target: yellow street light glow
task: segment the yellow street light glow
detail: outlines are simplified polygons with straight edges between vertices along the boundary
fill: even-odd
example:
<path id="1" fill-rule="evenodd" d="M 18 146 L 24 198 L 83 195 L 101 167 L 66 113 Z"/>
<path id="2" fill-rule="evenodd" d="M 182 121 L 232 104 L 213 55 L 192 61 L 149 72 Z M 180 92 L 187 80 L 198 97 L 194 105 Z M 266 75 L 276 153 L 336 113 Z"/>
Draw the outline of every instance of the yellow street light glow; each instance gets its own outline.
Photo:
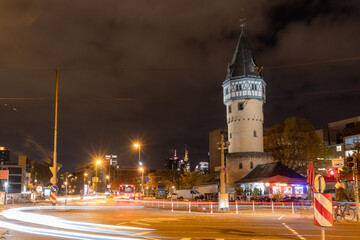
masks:
<path id="1" fill-rule="evenodd" d="M 101 164 L 101 161 L 99 160 L 98 159 L 96 163 L 97 165 Z"/>
<path id="2" fill-rule="evenodd" d="M 142 167 L 139 168 L 140 171 L 144 171 L 144 168 Z"/>
<path id="3" fill-rule="evenodd" d="M 135 148 L 140 148 L 140 144 L 136 143 L 134 145 Z"/>
<path id="4" fill-rule="evenodd" d="M 84 173 L 84 176 L 88 176 L 88 173 Z"/>
<path id="5" fill-rule="evenodd" d="M 106 179 L 109 179 L 109 175 L 108 176 L 107 174 Z"/>

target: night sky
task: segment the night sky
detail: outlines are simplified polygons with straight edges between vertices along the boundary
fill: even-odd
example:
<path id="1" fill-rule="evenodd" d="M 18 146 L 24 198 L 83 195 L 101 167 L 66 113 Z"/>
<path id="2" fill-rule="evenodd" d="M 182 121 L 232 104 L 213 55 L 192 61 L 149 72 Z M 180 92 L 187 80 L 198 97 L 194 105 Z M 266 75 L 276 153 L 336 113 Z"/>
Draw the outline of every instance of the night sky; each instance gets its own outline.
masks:
<path id="1" fill-rule="evenodd" d="M 231 60 L 241 31 L 239 20 L 244 9 L 246 35 L 258 65 L 264 67 L 262 74 L 267 85 L 267 101 L 264 106 L 265 120 L 264 128 L 268 128 L 292 116 L 304 117 L 316 128 L 326 127 L 329 122 L 360 115 L 360 1 L 308 1 L 304 0 L 274 1 L 221 1 L 217 0 L 189 1 L 121 1 L 117 0 L 80 1 L 0 1 L 0 124 L 0 146 L 10 148 L 13 162 L 17 159 L 17 155 L 24 154 L 37 161 L 52 160 L 54 118 L 55 68 L 59 67 L 59 111 L 58 160 L 63 166 L 62 171 L 73 171 L 78 164 L 93 161 L 95 157 L 107 154 L 118 154 L 121 165 L 136 165 L 137 153 L 132 147 L 133 141 L 139 140 L 142 144 L 141 156 L 148 168 L 154 169 L 163 167 L 167 157 L 172 156 L 176 147 L 179 157 L 184 155 L 184 145 L 187 144 L 192 165 L 208 159 L 208 132 L 226 125 L 226 114 L 222 99 L 222 84 L 225 78 L 227 65 Z M 330 60 L 336 61 L 318 64 L 314 63 Z"/>

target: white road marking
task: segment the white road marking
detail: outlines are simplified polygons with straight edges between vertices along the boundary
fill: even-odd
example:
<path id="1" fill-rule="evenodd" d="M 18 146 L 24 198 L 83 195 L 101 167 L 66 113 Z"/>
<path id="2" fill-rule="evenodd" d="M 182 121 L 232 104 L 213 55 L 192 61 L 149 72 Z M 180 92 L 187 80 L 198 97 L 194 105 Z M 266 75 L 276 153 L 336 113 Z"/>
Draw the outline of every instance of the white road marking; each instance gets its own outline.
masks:
<path id="1" fill-rule="evenodd" d="M 138 221 L 132 221 L 128 223 L 133 224 L 141 225 L 148 226 L 151 224 L 143 223 L 142 223 Z"/>
<path id="2" fill-rule="evenodd" d="M 281 220 L 284 216 L 285 215 L 281 215 L 278 219 L 279 220 Z"/>
<path id="3" fill-rule="evenodd" d="M 287 224 L 283 223 L 282 224 L 289 230 L 300 239 L 302 240 L 306 240 L 306 238 L 297 233 L 297 232 L 288 226 Z"/>
<path id="4" fill-rule="evenodd" d="M 151 233 L 151 231 L 146 231 L 148 232 L 140 232 L 133 235 L 139 236 L 137 235 L 143 235 Z"/>

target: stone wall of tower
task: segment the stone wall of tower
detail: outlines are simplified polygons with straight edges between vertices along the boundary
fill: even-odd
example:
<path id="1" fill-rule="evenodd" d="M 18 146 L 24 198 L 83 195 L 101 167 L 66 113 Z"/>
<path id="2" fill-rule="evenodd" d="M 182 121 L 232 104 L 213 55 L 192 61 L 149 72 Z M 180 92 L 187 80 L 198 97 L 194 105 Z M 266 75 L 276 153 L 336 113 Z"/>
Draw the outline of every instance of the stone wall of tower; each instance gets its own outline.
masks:
<path id="1" fill-rule="evenodd" d="M 270 154 L 262 152 L 239 152 L 235 153 L 231 153 L 227 154 L 226 159 L 226 170 L 228 174 L 229 186 L 233 186 L 235 181 L 239 180 L 244 177 L 250 172 L 258 165 L 260 165 L 273 162 L 274 160 Z"/>
<path id="2" fill-rule="evenodd" d="M 241 100 L 229 101 L 227 104 L 227 113 L 228 135 L 228 139 L 230 143 L 229 149 L 229 153 L 242 152 L 263 152 L 263 123 L 264 119 L 263 112 L 263 103 L 261 100 L 253 99 L 248 100 L 242 99 Z M 243 104 L 242 105 L 243 110 L 239 109 L 239 104 Z M 231 106 L 231 114 L 229 111 L 229 106 Z"/>

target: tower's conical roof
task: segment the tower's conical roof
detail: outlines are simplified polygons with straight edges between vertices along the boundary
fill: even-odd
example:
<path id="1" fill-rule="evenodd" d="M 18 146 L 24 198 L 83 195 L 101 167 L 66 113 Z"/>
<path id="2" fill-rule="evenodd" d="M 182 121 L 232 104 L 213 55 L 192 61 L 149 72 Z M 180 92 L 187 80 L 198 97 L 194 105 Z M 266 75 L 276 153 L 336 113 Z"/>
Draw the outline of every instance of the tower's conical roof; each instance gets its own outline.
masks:
<path id="1" fill-rule="evenodd" d="M 254 69 L 258 67 L 257 66 L 254 59 L 245 35 L 244 31 L 244 27 L 242 25 L 242 29 L 238 43 L 231 62 L 228 67 L 228 71 L 226 79 L 229 79 L 241 77 L 259 77 L 260 75 L 257 69 Z"/>

